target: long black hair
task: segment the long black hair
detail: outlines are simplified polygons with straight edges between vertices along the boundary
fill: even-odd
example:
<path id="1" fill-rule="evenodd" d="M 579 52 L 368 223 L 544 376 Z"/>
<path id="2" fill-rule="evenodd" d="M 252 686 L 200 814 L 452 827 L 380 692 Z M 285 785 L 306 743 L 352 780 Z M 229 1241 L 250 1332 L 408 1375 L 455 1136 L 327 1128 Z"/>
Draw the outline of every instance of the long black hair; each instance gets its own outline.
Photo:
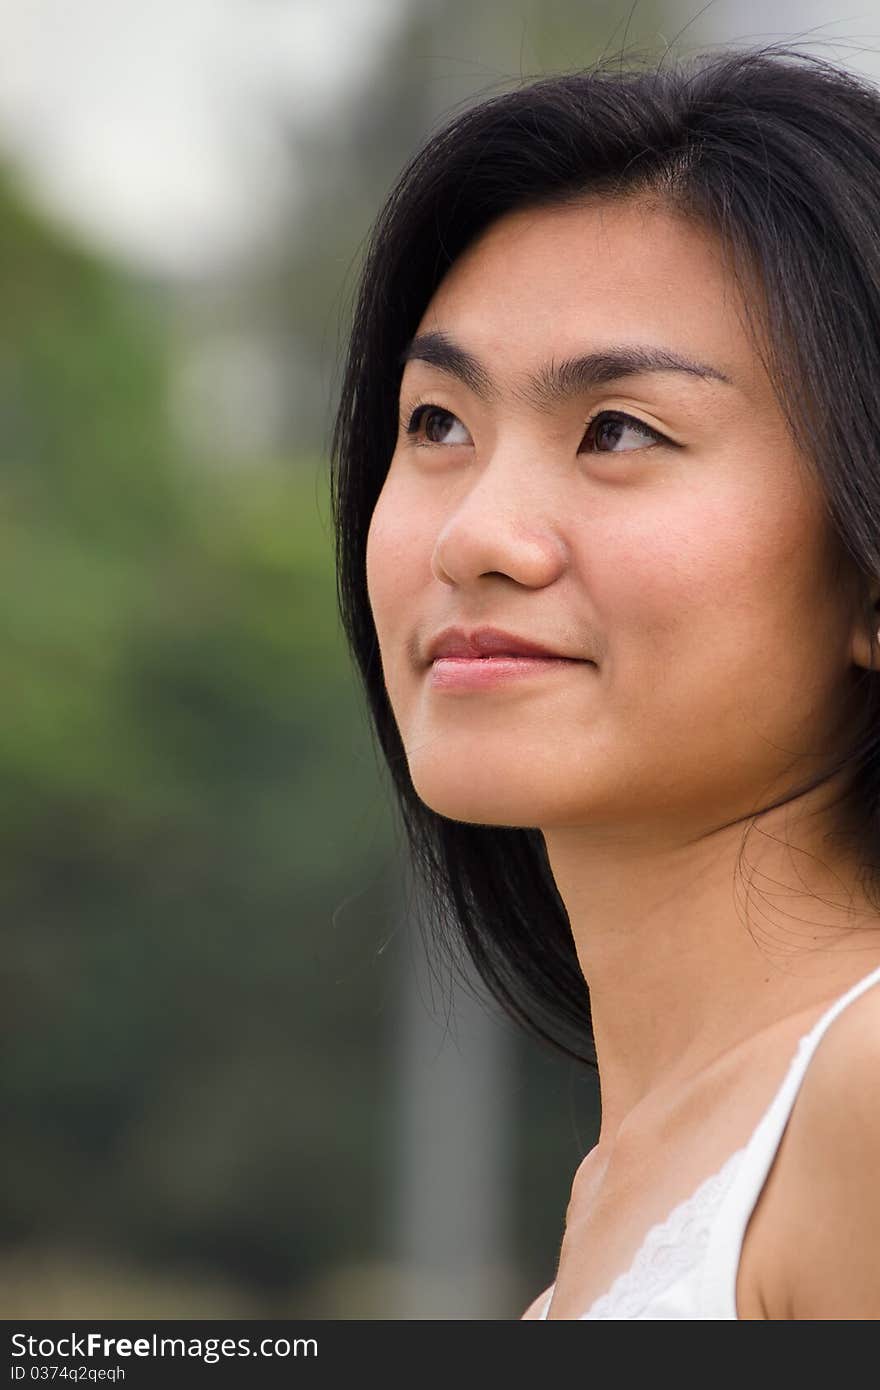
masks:
<path id="1" fill-rule="evenodd" d="M 387 695 L 366 584 L 365 552 L 369 523 L 396 444 L 400 358 L 443 274 L 480 232 L 511 209 L 566 203 L 593 192 L 607 196 L 652 195 L 716 231 L 735 274 L 760 289 L 754 336 L 793 434 L 819 481 L 841 557 L 856 577 L 865 622 L 874 631 L 868 581 L 880 574 L 880 92 L 865 79 L 790 46 L 711 50 L 689 59 L 623 63 L 620 54 L 583 71 L 541 77 L 505 93 L 480 99 L 433 134 L 400 175 L 374 225 L 362 265 L 331 448 L 331 489 L 340 613 L 393 785 L 416 876 L 422 882 L 436 942 L 455 952 L 463 944 L 491 998 L 531 1033 L 568 1056 L 594 1066 L 588 993 L 540 830 L 465 824 L 431 811 L 414 791 L 402 742 Z M 797 791 L 806 791 L 843 768 L 850 772 L 846 802 L 869 880 L 880 874 L 880 693 L 873 670 L 855 683 L 845 756 Z"/>

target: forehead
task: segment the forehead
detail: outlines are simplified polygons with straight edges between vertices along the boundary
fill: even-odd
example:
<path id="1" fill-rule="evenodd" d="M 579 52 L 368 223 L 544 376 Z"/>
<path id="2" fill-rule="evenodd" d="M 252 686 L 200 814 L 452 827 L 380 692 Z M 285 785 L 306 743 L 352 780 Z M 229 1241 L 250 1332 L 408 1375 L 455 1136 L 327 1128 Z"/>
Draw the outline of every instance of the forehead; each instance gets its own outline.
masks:
<path id="1" fill-rule="evenodd" d="M 674 211 L 637 200 L 594 199 L 563 207 L 519 210 L 496 220 L 453 264 L 423 313 L 417 332 L 444 331 L 494 365 L 496 373 L 518 373 L 531 362 L 572 355 L 608 341 L 650 343 L 715 363 L 747 393 L 765 394 L 769 388 L 745 318 L 743 292 L 725 260 L 724 247 L 710 230 Z"/>

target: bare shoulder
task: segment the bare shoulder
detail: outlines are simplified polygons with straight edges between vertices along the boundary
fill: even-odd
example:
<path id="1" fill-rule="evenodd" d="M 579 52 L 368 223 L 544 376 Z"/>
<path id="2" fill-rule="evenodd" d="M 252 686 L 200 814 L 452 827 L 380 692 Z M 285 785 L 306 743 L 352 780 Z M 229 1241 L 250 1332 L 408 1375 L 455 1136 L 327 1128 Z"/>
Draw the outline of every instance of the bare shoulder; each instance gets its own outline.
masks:
<path id="1" fill-rule="evenodd" d="M 774 1303 L 784 1310 L 778 1315 L 798 1319 L 880 1319 L 880 1074 L 880 988 L 870 988 L 850 1003 L 828 1027 L 810 1061 L 780 1150 L 778 1172 L 772 1175 L 774 1244 L 779 1255 Z"/>
<path id="2" fill-rule="evenodd" d="M 520 1320 L 541 1320 L 541 1315 L 544 1304 L 553 1286 L 551 1285 L 535 1298 L 522 1315 Z"/>
<path id="3" fill-rule="evenodd" d="M 821 1159 L 823 1170 L 864 1167 L 866 1177 L 875 1170 L 876 1149 L 869 1146 L 880 1144 L 880 1112 L 877 1083 L 880 1066 L 880 989 L 879 985 L 868 989 L 849 1004 L 827 1028 L 806 1071 L 796 1107 L 798 1125 L 803 1138 Z"/>

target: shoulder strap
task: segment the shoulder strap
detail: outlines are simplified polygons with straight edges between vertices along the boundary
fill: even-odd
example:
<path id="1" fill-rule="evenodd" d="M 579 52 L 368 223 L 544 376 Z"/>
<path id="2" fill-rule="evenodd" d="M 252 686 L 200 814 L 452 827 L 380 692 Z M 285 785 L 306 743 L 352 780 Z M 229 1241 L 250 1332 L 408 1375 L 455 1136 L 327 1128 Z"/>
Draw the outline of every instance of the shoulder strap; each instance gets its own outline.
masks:
<path id="1" fill-rule="evenodd" d="M 736 1319 L 736 1284 L 741 1248 L 747 1224 L 770 1170 L 800 1087 L 816 1048 L 830 1025 L 852 1001 L 880 980 L 879 967 L 858 982 L 833 1003 L 801 1041 L 784 1080 L 745 1148 L 741 1164 L 714 1225 L 706 1256 L 701 1294 L 702 1318 L 715 1320 Z"/>

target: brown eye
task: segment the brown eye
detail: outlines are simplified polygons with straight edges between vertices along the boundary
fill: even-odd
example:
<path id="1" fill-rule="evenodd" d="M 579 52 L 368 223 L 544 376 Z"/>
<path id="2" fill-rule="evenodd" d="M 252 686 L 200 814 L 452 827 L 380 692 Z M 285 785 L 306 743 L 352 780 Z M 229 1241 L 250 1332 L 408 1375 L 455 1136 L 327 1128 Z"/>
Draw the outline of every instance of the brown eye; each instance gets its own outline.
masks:
<path id="1" fill-rule="evenodd" d="M 441 407 L 429 404 L 422 404 L 414 410 L 406 427 L 406 432 L 411 435 L 423 434 L 425 443 L 441 445 L 454 445 L 471 442 L 465 428 L 455 415 Z M 449 432 L 456 427 L 467 437 L 449 438 Z"/>
<path id="2" fill-rule="evenodd" d="M 622 412 L 605 411 L 599 414 L 589 422 L 584 439 L 588 441 L 591 437 L 595 445 L 595 452 L 629 452 L 645 447 L 645 438 L 655 443 L 665 440 L 663 436 L 637 419 Z M 628 435 L 636 441 L 628 447 L 620 448 L 614 447 Z"/>

